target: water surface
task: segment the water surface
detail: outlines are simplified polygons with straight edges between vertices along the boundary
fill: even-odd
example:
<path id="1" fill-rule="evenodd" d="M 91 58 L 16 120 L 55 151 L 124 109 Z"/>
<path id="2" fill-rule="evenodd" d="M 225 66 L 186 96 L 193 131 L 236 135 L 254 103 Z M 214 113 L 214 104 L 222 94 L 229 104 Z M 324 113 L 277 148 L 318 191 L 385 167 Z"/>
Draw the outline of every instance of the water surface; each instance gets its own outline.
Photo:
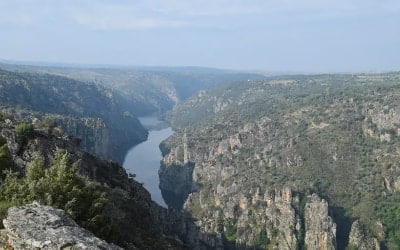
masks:
<path id="1" fill-rule="evenodd" d="M 157 130 L 149 130 L 148 140 L 142 143 L 137 145 L 129 150 L 124 160 L 123 167 L 127 169 L 128 172 L 136 174 L 135 180 L 144 183 L 144 187 L 150 192 L 152 199 L 162 206 L 167 207 L 162 197 L 159 187 L 159 179 L 158 172 L 162 158 L 161 152 L 158 145 L 164 140 L 173 134 L 171 127 L 168 127 Z M 147 127 L 159 128 L 160 127 L 166 127 L 159 124 L 164 123 L 155 118 L 148 117 L 138 119 Z M 146 119 L 143 122 L 142 119 Z"/>

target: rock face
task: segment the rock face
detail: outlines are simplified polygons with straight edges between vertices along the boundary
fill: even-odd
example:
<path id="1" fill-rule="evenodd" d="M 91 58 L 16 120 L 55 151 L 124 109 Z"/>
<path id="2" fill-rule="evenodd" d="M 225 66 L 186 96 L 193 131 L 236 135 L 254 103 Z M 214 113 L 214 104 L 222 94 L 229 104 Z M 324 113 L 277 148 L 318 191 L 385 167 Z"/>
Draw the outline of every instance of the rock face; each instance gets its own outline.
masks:
<path id="1" fill-rule="evenodd" d="M 113 90 L 97 85 L 78 81 L 68 78 L 53 75 L 26 73 L 19 73 L 0 70 L 0 108 L 5 107 L 6 112 L 16 117 L 37 119 L 48 118 L 54 119 L 67 133 L 81 139 L 83 149 L 104 159 L 110 159 L 122 163 L 126 153 L 131 147 L 145 140 L 148 133 L 133 114 L 130 109 L 126 109 L 129 105 L 121 95 Z"/>
<path id="2" fill-rule="evenodd" d="M 102 160 L 80 149 L 75 138 L 63 134 L 59 131 L 50 132 L 46 129 L 35 129 L 28 139 L 18 135 L 15 130 L 15 121 L 4 122 L 0 121 L 0 149 L 6 147 L 13 170 L 23 176 L 29 163 L 38 155 L 42 158 L 45 164 L 45 168 L 49 167 L 52 158 L 57 149 L 61 149 L 68 154 L 69 164 L 77 167 L 78 173 L 87 181 L 100 183 L 107 187 L 104 192 L 107 202 L 103 209 L 110 218 L 110 223 L 116 231 L 114 231 L 118 238 L 100 234 L 102 238 L 128 249 L 176 249 L 185 249 L 182 243 L 176 239 L 180 238 L 184 239 L 190 229 L 196 230 L 182 214 L 162 208 L 152 201 L 149 193 L 142 185 L 131 178 L 121 166 L 114 162 Z M 14 216 L 11 212 L 7 224 L 12 225 Z M 27 240 L 29 235 L 23 235 L 20 240 Z M 81 223 L 77 217 L 76 222 Z M 37 230 L 37 235 L 41 234 Z"/>
<path id="3" fill-rule="evenodd" d="M 167 167 L 161 166 L 159 171 L 159 175 L 164 177 L 160 181 L 159 185 L 163 196 L 165 201 L 168 206 L 179 210 L 182 209 L 184 203 L 190 193 L 196 189 L 192 180 L 192 175 L 194 164 L 187 163 L 183 166 L 175 165 L 171 165 Z"/>
<path id="4" fill-rule="evenodd" d="M 306 231 L 305 238 L 305 245 L 306 249 L 313 250 L 313 249 L 330 250 L 336 249 L 336 225 L 328 214 L 328 204 L 325 200 L 320 198 L 315 194 L 307 198 L 310 200 L 306 203 L 304 213 L 305 227 Z"/>
<path id="5" fill-rule="evenodd" d="M 167 204 L 172 207 L 179 209 L 183 208 L 191 213 L 201 231 L 208 234 L 207 240 L 200 240 L 209 247 L 217 248 L 221 242 L 223 247 L 244 248 L 258 248 L 295 249 L 306 245 L 311 249 L 324 249 L 336 249 L 336 226 L 328 215 L 328 203 L 315 195 L 309 197 L 304 218 L 301 212 L 301 199 L 305 199 L 303 194 L 290 186 L 269 184 L 266 180 L 262 178 L 264 169 L 257 167 L 267 164 L 274 168 L 281 164 L 275 159 L 265 159 L 272 147 L 268 142 L 268 135 L 273 133 L 274 127 L 271 127 L 269 118 L 262 118 L 257 123 L 244 125 L 238 132 L 210 139 L 210 131 L 204 131 L 201 138 L 196 141 L 190 139 L 187 132 L 169 139 L 161 145 L 164 157 L 160 171 L 160 187 Z M 245 145 L 251 145 L 256 140 L 263 140 L 267 141 L 259 154 L 248 153 L 244 159 L 252 157 L 256 158 L 256 163 L 249 161 L 240 166 L 239 151 L 245 152 Z M 295 155 L 286 157 L 285 165 L 302 166 L 302 158 Z M 290 140 L 285 146 L 290 147 Z M 196 239 L 191 243 L 196 245 Z M 311 244 L 317 244 L 314 248 Z M 310 216 L 315 213 L 315 217 Z"/>
<path id="6" fill-rule="evenodd" d="M 9 208 L 7 218 L 3 220 L 7 242 L 4 243 L 13 249 L 75 249 L 109 249 L 116 250 L 122 248 L 108 243 L 96 237 L 89 231 L 78 226 L 72 218 L 62 210 L 47 206 L 43 206 L 36 203 L 32 204 L 19 207 L 13 207 Z"/>
<path id="7" fill-rule="evenodd" d="M 203 92 L 176 106 L 168 116 L 176 133 L 163 143 L 167 149 L 163 161 L 163 169 L 160 173 L 160 179 L 169 178 L 167 188 L 177 194 L 179 188 L 186 187 L 185 192 L 190 192 L 182 207 L 191 213 L 202 230 L 221 237 L 228 248 L 325 249 L 343 249 L 354 246 L 373 250 L 378 244 L 389 249 L 400 249 L 398 227 L 394 222 L 398 215 L 400 172 L 400 110 L 398 104 L 400 100 L 400 76 L 398 72 L 391 74 L 363 75 L 352 75 L 294 76 L 228 85 L 214 90 Z M 189 162 L 194 165 L 191 178 L 180 178 L 188 172 L 184 162 Z M 356 218 L 364 230 L 351 229 L 351 224 Z M 326 198 L 330 203 L 314 196 L 306 197 L 314 193 Z"/>
<path id="8" fill-rule="evenodd" d="M 59 116 L 56 118 L 56 122 L 64 129 L 67 134 L 71 135 L 80 139 L 80 146 L 85 150 L 95 155 L 105 159 L 113 159 L 113 146 L 110 139 L 111 135 L 109 130 L 106 125 L 101 119 L 95 118 L 75 118 Z M 114 154 L 116 156 L 118 154 Z"/>
<path id="9" fill-rule="evenodd" d="M 355 221 L 354 221 L 351 227 L 351 229 L 349 237 L 349 246 L 351 246 L 355 247 L 360 250 L 378 250 L 381 248 L 377 239 L 372 237 L 367 237 L 363 232 L 359 221 L 357 220 Z"/>

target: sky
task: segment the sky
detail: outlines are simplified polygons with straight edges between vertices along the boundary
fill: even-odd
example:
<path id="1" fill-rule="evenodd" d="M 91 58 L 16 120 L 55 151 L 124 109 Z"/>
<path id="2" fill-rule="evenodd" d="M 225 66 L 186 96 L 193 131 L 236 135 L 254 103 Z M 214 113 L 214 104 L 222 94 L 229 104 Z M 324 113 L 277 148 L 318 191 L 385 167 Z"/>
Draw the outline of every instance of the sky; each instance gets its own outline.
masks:
<path id="1" fill-rule="evenodd" d="M 145 66 L 200 66 L 244 70 L 313 72 L 336 72 L 385 71 L 400 70 L 400 0 L 181 0 L 0 0 L 0 59 L 7 60 L 66 63 Z"/>

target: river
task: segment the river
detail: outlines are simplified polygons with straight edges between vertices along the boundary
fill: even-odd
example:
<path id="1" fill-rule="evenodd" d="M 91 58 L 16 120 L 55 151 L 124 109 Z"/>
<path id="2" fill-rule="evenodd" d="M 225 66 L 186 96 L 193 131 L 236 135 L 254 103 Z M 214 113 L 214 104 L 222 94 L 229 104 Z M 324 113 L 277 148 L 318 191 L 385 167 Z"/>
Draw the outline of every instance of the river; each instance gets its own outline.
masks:
<path id="1" fill-rule="evenodd" d="M 144 127 L 146 127 L 149 131 L 148 140 L 137 145 L 129 150 L 124 160 L 123 167 L 131 173 L 136 174 L 135 180 L 144 184 L 144 186 L 150 193 L 153 200 L 163 207 L 167 207 L 162 197 L 159 187 L 159 180 L 158 171 L 160 167 L 160 162 L 162 159 L 162 155 L 159 146 L 161 142 L 173 134 L 172 129 L 164 122 L 152 117 L 143 117 L 139 119 Z"/>

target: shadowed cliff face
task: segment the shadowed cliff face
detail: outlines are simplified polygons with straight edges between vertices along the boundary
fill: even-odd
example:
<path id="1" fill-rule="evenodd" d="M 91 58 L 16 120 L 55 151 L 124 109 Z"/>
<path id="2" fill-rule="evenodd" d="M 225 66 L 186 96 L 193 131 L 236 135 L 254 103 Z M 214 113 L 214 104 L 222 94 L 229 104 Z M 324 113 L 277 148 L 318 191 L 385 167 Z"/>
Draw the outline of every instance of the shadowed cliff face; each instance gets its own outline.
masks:
<path id="1" fill-rule="evenodd" d="M 68 133 L 82 139 L 82 148 L 105 159 L 113 159 L 121 164 L 128 149 L 147 139 L 147 132 L 135 117 L 157 114 L 163 114 L 179 102 L 186 99 L 201 89 L 208 89 L 231 81 L 260 78 L 260 75 L 211 69 L 193 68 L 155 68 L 133 69 L 95 69 L 44 67 L 10 65 L 2 64 L 0 67 L 11 71 L 0 70 L 0 105 L 19 109 L 26 109 L 58 116 L 57 120 Z"/>
<path id="2" fill-rule="evenodd" d="M 192 179 L 192 175 L 194 167 L 194 164 L 188 162 L 182 166 L 178 165 L 170 165 L 166 166 L 162 164 L 159 171 L 160 181 L 160 187 L 162 194 L 164 200 L 168 206 L 168 207 L 180 210 L 183 208 L 184 203 L 188 197 L 190 193 L 194 191 L 195 185 Z"/>
<path id="3" fill-rule="evenodd" d="M 10 72 L 0 70 L 0 104 L 6 111 L 23 118 L 52 118 L 69 134 L 81 139 L 83 149 L 105 159 L 112 159 L 121 163 L 128 149 L 143 141 L 147 138 L 147 132 L 133 114 L 123 108 L 126 103 L 120 95 L 109 89 L 93 84 L 85 83 L 59 76 Z"/>

